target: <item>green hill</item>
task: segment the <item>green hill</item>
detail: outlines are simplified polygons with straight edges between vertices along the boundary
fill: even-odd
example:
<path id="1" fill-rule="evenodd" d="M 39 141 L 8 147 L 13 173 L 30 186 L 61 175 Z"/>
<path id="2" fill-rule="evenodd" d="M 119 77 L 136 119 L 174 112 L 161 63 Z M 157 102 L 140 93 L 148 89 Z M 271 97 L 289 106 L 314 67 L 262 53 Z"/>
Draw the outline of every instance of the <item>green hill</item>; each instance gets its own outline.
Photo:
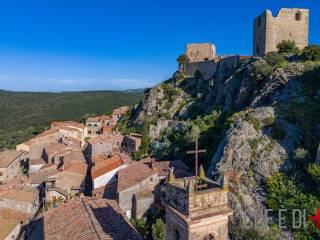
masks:
<path id="1" fill-rule="evenodd" d="M 51 121 L 58 120 L 73 120 L 80 121 L 85 114 L 110 114 L 114 108 L 125 105 L 134 105 L 142 98 L 142 92 L 122 91 L 101 91 L 79 92 L 49 93 L 27 92 L 18 92 L 0 91 L 0 117 L 1 121 L 0 128 L 0 149 L 13 147 L 17 144 L 22 142 L 30 138 L 38 132 L 42 131 L 47 127 Z"/>

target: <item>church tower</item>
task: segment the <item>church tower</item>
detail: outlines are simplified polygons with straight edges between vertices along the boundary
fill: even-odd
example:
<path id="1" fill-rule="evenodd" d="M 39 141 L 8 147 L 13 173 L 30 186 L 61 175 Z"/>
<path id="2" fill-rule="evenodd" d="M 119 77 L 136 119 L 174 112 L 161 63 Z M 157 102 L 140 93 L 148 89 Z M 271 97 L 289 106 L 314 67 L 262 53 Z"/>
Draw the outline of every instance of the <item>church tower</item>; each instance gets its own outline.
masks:
<path id="1" fill-rule="evenodd" d="M 207 178 L 202 167 L 200 167 L 199 176 L 186 178 L 176 179 L 172 177 L 168 179 L 165 189 L 164 204 L 165 202 L 166 216 L 167 240 L 228 240 L 228 218 L 233 212 L 228 203 L 228 190 L 222 186 Z"/>

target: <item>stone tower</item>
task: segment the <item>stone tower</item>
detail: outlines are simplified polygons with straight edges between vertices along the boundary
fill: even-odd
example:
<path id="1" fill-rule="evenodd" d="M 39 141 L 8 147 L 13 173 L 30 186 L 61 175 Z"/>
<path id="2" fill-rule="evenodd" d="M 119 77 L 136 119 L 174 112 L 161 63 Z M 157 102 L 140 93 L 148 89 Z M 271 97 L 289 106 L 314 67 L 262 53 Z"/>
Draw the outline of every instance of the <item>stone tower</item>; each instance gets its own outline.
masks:
<path id="1" fill-rule="evenodd" d="M 186 47 L 186 55 L 188 58 L 190 63 L 197 62 L 201 62 L 205 61 L 212 60 L 216 57 L 216 50 L 215 45 L 214 45 L 210 43 L 197 43 L 195 44 L 188 44 Z"/>
<path id="2" fill-rule="evenodd" d="M 222 187 L 208 178 L 206 178 L 203 169 L 200 169 L 200 176 L 179 179 L 175 179 L 172 173 L 170 175 L 169 180 L 165 187 L 164 203 L 166 210 L 166 216 L 167 238 L 169 240 L 228 240 L 228 218 L 233 212 L 228 203 L 228 190 Z"/>
<path id="3" fill-rule="evenodd" d="M 254 20 L 254 45 L 253 54 L 256 56 L 262 56 L 269 52 L 273 52 L 277 51 L 277 46 L 281 41 L 286 40 L 290 40 L 295 41 L 298 48 L 302 49 L 308 45 L 309 19 L 309 9 L 287 8 L 282 8 L 279 12 L 274 18 L 271 11 L 267 10 L 261 15 Z"/>

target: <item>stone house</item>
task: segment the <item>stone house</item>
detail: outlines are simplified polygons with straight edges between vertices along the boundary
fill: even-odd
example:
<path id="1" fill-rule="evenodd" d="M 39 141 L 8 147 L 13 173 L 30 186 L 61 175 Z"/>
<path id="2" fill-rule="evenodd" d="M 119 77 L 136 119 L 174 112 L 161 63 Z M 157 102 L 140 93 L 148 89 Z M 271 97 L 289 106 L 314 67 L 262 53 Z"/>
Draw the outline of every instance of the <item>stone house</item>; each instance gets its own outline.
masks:
<path id="1" fill-rule="evenodd" d="M 289 40 L 294 41 L 299 49 L 303 49 L 304 47 L 308 46 L 309 24 L 309 9 L 289 8 L 282 8 L 275 17 L 270 10 L 266 10 L 263 14 L 257 17 L 254 21 L 254 37 L 253 54 L 256 56 L 262 56 L 269 52 L 277 52 L 277 46 L 281 41 L 285 40 Z"/>
<path id="2" fill-rule="evenodd" d="M 0 192 L 0 208 L 7 208 L 23 212 L 34 215 L 38 210 L 40 205 L 39 202 L 39 192 L 37 189 L 31 188 L 8 188 L 1 191 Z"/>
<path id="3" fill-rule="evenodd" d="M 92 166 L 91 173 L 92 178 L 93 182 L 93 188 L 96 189 L 106 185 L 114 183 L 116 180 L 116 176 L 119 170 L 125 168 L 132 163 L 132 162 L 131 158 L 127 155 L 123 153 L 119 153 L 121 154 L 110 155 L 106 155 L 94 156 L 93 159 L 94 165 Z"/>
<path id="4" fill-rule="evenodd" d="M 138 219 L 142 218 L 148 211 L 153 209 L 154 201 L 154 193 L 150 190 L 145 190 L 147 191 L 142 191 L 138 192 L 133 195 L 133 206 L 132 213 L 135 218 Z"/>
<path id="5" fill-rule="evenodd" d="M 52 122 L 51 124 L 51 128 L 54 129 L 58 129 L 58 130 L 60 134 L 60 138 L 64 138 L 68 137 L 77 139 L 81 144 L 81 148 L 83 148 L 86 142 L 86 140 L 88 136 L 88 131 L 87 127 L 83 124 L 78 122 L 72 121 L 64 121 L 62 122 Z"/>
<path id="6" fill-rule="evenodd" d="M 142 140 L 142 135 L 140 134 L 134 133 L 130 133 L 130 134 L 125 136 L 123 140 L 123 147 L 126 152 L 130 153 L 134 153 L 138 151 L 140 147 Z"/>
<path id="7" fill-rule="evenodd" d="M 144 192 L 152 191 L 154 195 L 153 203 L 155 201 L 159 201 L 160 197 L 160 188 L 159 183 L 165 180 L 169 174 L 172 167 L 174 169 L 174 173 L 177 177 L 190 176 L 189 168 L 184 165 L 182 161 L 163 161 L 157 162 L 153 159 L 147 158 L 133 164 L 124 169 L 121 169 L 118 173 L 117 192 L 119 205 L 122 210 L 129 218 L 143 215 L 152 204 L 150 203 L 151 199 L 146 198 Z M 134 205 L 141 203 L 145 205 Z"/>
<path id="8" fill-rule="evenodd" d="M 98 135 L 92 138 L 88 139 L 87 144 L 86 150 L 85 151 L 87 156 L 103 155 L 106 154 L 106 155 L 111 154 L 120 153 L 123 140 L 124 136 L 122 134 L 116 133 L 112 132 L 114 133 L 110 133 Z"/>
<path id="9" fill-rule="evenodd" d="M 6 151 L 0 152 L 0 185 L 5 183 L 10 180 L 20 175 L 21 173 L 21 167 L 26 160 L 27 162 L 27 156 L 26 152 L 22 151 L 8 150 L 4 150 Z"/>
<path id="10" fill-rule="evenodd" d="M 121 117 L 128 113 L 129 109 L 129 107 L 128 106 L 124 106 L 113 110 L 112 115 L 112 117 L 114 125 L 119 121 Z"/>
<path id="11" fill-rule="evenodd" d="M 18 239 L 21 234 L 27 229 L 29 223 L 33 217 L 32 214 L 30 214 L 22 212 L 7 208 L 0 208 L 0 239 L 5 240 L 14 240 Z"/>
<path id="12" fill-rule="evenodd" d="M 103 125 L 101 121 L 100 122 L 100 117 L 89 117 L 86 121 L 86 125 L 88 129 L 88 136 L 94 136 L 98 134 L 101 134 L 102 132 Z"/>

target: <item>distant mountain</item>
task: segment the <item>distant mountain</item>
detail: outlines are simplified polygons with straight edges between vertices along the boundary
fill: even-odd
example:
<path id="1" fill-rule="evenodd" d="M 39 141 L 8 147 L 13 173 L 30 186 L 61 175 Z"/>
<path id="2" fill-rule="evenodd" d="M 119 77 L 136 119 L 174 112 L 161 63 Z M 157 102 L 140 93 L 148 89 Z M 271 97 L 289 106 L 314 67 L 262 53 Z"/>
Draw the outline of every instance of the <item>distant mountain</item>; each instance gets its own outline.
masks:
<path id="1" fill-rule="evenodd" d="M 114 108 L 125 105 L 133 105 L 139 102 L 142 96 L 142 92 L 136 91 L 131 92 L 125 91 L 98 91 L 76 92 L 51 93 L 31 92 L 16 92 L 0 90 L 0 149 L 13 147 L 17 144 L 26 140 L 33 136 L 34 133 L 42 131 L 47 127 L 51 121 L 58 120 L 73 120 L 80 121 L 85 114 L 110 114 Z"/>

